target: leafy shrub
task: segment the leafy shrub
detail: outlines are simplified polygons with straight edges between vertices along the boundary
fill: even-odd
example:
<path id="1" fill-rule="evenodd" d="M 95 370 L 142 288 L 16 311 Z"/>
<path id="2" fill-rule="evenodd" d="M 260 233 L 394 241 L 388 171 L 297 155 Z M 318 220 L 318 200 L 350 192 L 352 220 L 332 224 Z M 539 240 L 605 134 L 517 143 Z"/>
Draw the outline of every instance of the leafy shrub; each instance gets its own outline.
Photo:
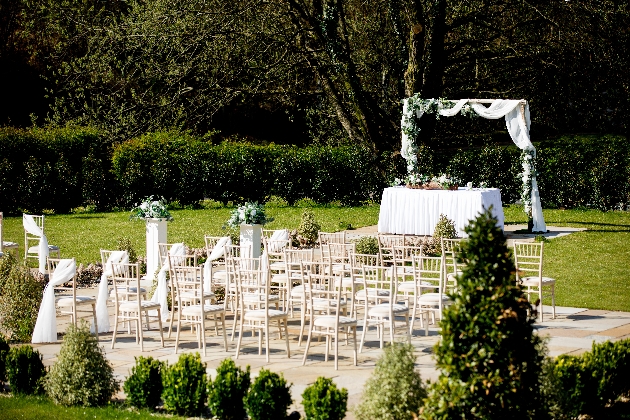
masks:
<path id="1" fill-rule="evenodd" d="M 3 293 L 4 285 L 9 277 L 12 270 L 14 266 L 18 264 L 18 262 L 15 256 L 12 252 L 7 252 L 0 260 L 0 297 Z"/>
<path id="2" fill-rule="evenodd" d="M 165 363 L 150 357 L 139 356 L 135 358 L 136 363 L 132 369 L 130 374 L 124 383 L 123 388 L 126 394 L 128 403 L 134 407 L 154 409 L 160 402 L 163 389 L 162 380 L 162 371 L 165 367 Z"/>
<path id="3" fill-rule="evenodd" d="M 81 263 L 77 269 L 77 278 L 76 276 L 77 285 L 87 287 L 97 284 L 100 282 L 101 277 L 103 270 L 101 263 L 94 264 L 90 263 L 87 267 L 82 264 Z"/>
<path id="4" fill-rule="evenodd" d="M 406 343 L 394 343 L 386 346 L 381 357 L 377 361 L 376 366 L 371 376 L 364 385 L 363 394 L 360 404 L 356 407 L 354 412 L 358 420 L 375 420 L 379 419 L 392 420 L 411 419 L 414 413 L 418 414 L 422 405 L 422 401 L 426 394 L 420 375 L 415 369 L 415 362 L 416 358 L 413 352 L 413 345 Z"/>
<path id="5" fill-rule="evenodd" d="M 46 373 L 42 360 L 42 356 L 37 350 L 33 350 L 32 346 L 28 345 L 11 348 L 8 352 L 6 358 L 6 369 L 7 377 L 13 393 L 31 395 L 41 393 L 42 381 Z"/>
<path id="6" fill-rule="evenodd" d="M 453 304 L 445 309 L 441 323 L 442 338 L 435 348 L 437 366 L 441 372 L 437 382 L 430 387 L 422 416 L 427 419 L 468 417 L 472 412 L 476 418 L 533 418 L 546 415 L 545 401 L 541 392 L 544 349 L 540 337 L 534 333 L 533 324 L 536 315 L 526 298 L 521 287 L 514 280 L 514 264 L 501 229 L 496 227 L 496 219 L 487 211 L 475 219 L 466 229 L 469 238 L 461 245 L 461 258 L 467 263 L 458 284 L 458 293 L 451 296 Z"/>
<path id="7" fill-rule="evenodd" d="M 223 420 L 241 420 L 246 417 L 246 413 L 244 405 L 244 400 L 250 385 L 250 367 L 248 366 L 244 371 L 238 367 L 232 359 L 224 359 L 217 369 L 217 373 L 215 379 L 211 383 L 209 389 L 209 394 L 208 405 L 211 415 Z"/>
<path id="8" fill-rule="evenodd" d="M 0 382 L 6 381 L 6 360 L 8 353 L 10 349 L 9 345 L 4 335 L 0 333 Z"/>
<path id="9" fill-rule="evenodd" d="M 331 379 L 323 377 L 319 377 L 314 384 L 306 388 L 302 395 L 305 414 L 307 420 L 341 420 L 346 416 L 348 393 L 344 387 L 340 391 Z"/>
<path id="10" fill-rule="evenodd" d="M 360 254 L 364 254 L 377 255 L 379 252 L 379 246 L 378 239 L 372 236 L 364 236 L 354 242 L 356 242 L 356 252 Z"/>
<path id="11" fill-rule="evenodd" d="M 95 336 L 90 333 L 88 324 L 84 322 L 77 326 L 70 324 L 64 337 L 57 361 L 51 368 L 44 385 L 47 393 L 54 403 L 66 406 L 98 406 L 107 404 L 119 388 L 119 383 L 114 377 L 113 370 Z"/>
<path id="12" fill-rule="evenodd" d="M 162 396 L 164 407 L 167 411 L 180 415 L 193 416 L 200 415 L 204 409 L 204 405 L 207 398 L 207 391 L 208 379 L 206 373 L 206 364 L 201 362 L 199 353 L 193 354 L 182 354 L 176 363 L 164 369 L 162 377 L 163 389 Z"/>
<path id="13" fill-rule="evenodd" d="M 314 212 L 310 208 L 305 208 L 302 214 L 300 224 L 297 230 L 298 239 L 301 245 L 310 245 L 315 244 L 318 238 L 319 231 L 321 230 L 320 224 L 316 221 Z"/>
<path id="14" fill-rule="evenodd" d="M 126 237 L 118 238 L 117 245 L 117 250 L 123 251 L 127 251 L 128 256 L 129 260 L 129 263 L 133 264 L 138 261 L 138 257 L 135 249 L 130 238 Z"/>
<path id="15" fill-rule="evenodd" d="M 42 283 L 35 278 L 28 267 L 16 263 L 11 266 L 8 276 L 4 279 L 4 283 L 2 293 L 0 297 L 0 316 L 2 329 L 7 332 L 8 338 L 12 341 L 23 342 L 30 342 L 32 334 L 37 318 L 42 297 L 43 289 Z"/>
<path id="16" fill-rule="evenodd" d="M 439 255 L 442 253 L 441 244 L 441 238 L 450 239 L 457 238 L 457 232 L 454 221 L 451 220 L 441 213 L 434 229 L 434 232 L 431 238 L 427 238 L 423 243 L 424 248 L 423 252 L 428 255 Z"/>
<path id="17" fill-rule="evenodd" d="M 551 362 L 548 371 L 548 384 L 547 389 L 554 404 L 553 409 L 555 416 L 561 418 L 575 418 L 584 414 L 596 415 L 602 412 L 606 406 L 630 391 L 630 339 L 616 342 L 606 342 L 599 344 L 593 343 L 592 351 L 579 356 L 561 355 L 555 361 Z"/>
<path id="18" fill-rule="evenodd" d="M 247 412 L 251 420 L 284 419 L 287 415 L 287 410 L 292 402 L 290 391 L 290 385 L 287 386 L 286 381 L 281 374 L 279 375 L 263 368 L 252 384 L 246 398 L 246 406 Z"/>

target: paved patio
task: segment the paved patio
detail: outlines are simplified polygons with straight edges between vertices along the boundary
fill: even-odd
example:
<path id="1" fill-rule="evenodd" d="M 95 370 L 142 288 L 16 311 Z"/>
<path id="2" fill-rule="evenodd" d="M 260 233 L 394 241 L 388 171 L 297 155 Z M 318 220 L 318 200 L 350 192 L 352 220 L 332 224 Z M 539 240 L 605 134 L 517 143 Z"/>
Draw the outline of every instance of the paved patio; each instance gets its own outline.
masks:
<path id="1" fill-rule="evenodd" d="M 302 366 L 304 343 L 298 348 L 299 318 L 293 318 L 289 327 L 292 357 L 287 359 L 283 340 L 275 339 L 271 341 L 271 363 L 266 363 L 264 355 L 258 356 L 257 341 L 248 334 L 243 339 L 244 347 L 236 364 L 243 366 L 250 365 L 254 377 L 262 367 L 283 375 L 291 385 L 294 402 L 293 408 L 303 413 L 301 403 L 303 390 L 320 376 L 331 377 L 338 386 L 347 388 L 349 393 L 349 408 L 360 401 L 363 385 L 370 375 L 381 352 L 374 328 L 368 334 L 366 344 L 358 359 L 358 366 L 352 366 L 352 346 L 340 345 L 339 371 L 334 371 L 334 361 L 323 362 L 323 342 L 316 342 L 312 345 L 306 365 Z M 626 338 L 630 337 L 630 313 L 580 308 L 556 307 L 557 319 L 551 319 L 551 307 L 544 307 L 545 321 L 536 325 L 537 332 L 547 339 L 549 355 L 554 357 L 563 354 L 580 354 L 591 349 L 592 343 Z M 134 356 L 143 355 L 173 363 L 180 357 L 174 353 L 175 334 L 168 340 L 165 327 L 165 347 L 161 347 L 158 330 L 145 331 L 145 351 L 141 353 L 134 337 L 120 330 L 115 349 L 111 349 L 111 334 L 101 334 L 99 338 L 107 356 L 114 368 L 115 375 L 122 381 L 135 363 Z M 438 377 L 432 349 L 439 338 L 436 327 L 430 328 L 430 336 L 425 336 L 418 325 L 412 340 L 417 356 L 417 368 L 424 379 L 434 380 Z M 202 355 L 202 360 L 207 363 L 209 373 L 214 377 L 216 368 L 223 359 L 234 356 L 237 341 L 229 342 L 230 352 L 224 352 L 222 337 L 210 336 L 206 357 Z M 43 355 L 45 365 L 52 365 L 56 360 L 61 343 L 34 345 Z M 185 352 L 198 352 L 196 339 L 187 328 L 181 335 Z M 509 240 L 533 240 L 534 235 L 514 234 L 523 226 L 505 226 Z M 549 227 L 550 232 L 544 236 L 552 237 L 572 233 L 574 229 Z M 368 235 L 376 232 L 374 227 L 351 230 L 348 235 Z M 58 330 L 63 333 L 69 322 L 65 317 L 58 319 Z M 81 289 L 81 293 L 96 294 L 95 289 Z M 353 420 L 354 416 L 349 409 L 346 419 Z M 117 396 L 124 398 L 122 392 Z M 155 321 L 152 328 L 157 328 Z"/>

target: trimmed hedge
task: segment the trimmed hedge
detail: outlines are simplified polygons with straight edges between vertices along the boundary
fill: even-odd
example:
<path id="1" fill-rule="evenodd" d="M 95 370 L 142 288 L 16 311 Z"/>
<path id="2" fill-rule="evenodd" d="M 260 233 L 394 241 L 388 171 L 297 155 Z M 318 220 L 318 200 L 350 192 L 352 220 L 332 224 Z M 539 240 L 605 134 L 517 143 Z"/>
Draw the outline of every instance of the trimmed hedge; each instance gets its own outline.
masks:
<path id="1" fill-rule="evenodd" d="M 302 148 L 276 145 L 260 146 L 230 143 L 215 145 L 201 138 L 177 131 L 150 133 L 115 146 L 103 134 L 92 128 L 35 128 L 24 130 L 0 127 L 0 202 L 6 215 L 22 211 L 39 212 L 46 209 L 62 213 L 76 207 L 90 205 L 101 211 L 117 207 L 130 207 L 148 195 L 163 196 L 168 202 L 177 201 L 183 205 L 194 204 L 205 198 L 224 202 L 265 201 L 274 195 L 292 203 L 308 197 L 318 203 L 359 204 L 370 200 L 379 201 L 387 180 L 403 176 L 405 165 L 399 154 L 386 152 L 379 156 L 364 148 L 349 146 L 337 147 L 311 146 Z M 543 207 L 589 207 L 605 210 L 626 208 L 630 202 L 630 148 L 624 136 L 568 136 L 537 145 L 538 183 Z M 479 149 L 437 152 L 423 147 L 427 171 L 446 172 L 464 182 L 485 183 L 501 189 L 503 203 L 513 203 L 520 198 L 520 151 L 514 146 L 485 146 Z"/>

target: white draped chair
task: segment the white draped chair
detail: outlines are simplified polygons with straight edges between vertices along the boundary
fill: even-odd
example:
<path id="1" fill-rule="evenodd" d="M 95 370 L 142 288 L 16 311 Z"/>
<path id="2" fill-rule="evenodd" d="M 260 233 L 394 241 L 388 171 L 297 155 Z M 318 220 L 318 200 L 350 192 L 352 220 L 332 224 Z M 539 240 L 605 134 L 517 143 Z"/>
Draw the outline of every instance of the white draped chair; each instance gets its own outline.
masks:
<path id="1" fill-rule="evenodd" d="M 49 281 L 44 291 L 32 337 L 32 343 L 48 343 L 57 341 L 56 305 L 55 288 L 71 281 L 76 277 L 76 263 L 74 259 L 65 259 L 57 261 L 53 271 L 49 276 Z M 73 292 L 73 296 L 68 303 L 73 304 L 73 300 L 76 304 L 76 294 Z M 76 322 L 76 312 L 74 319 Z"/>
<path id="2" fill-rule="evenodd" d="M 150 299 L 151 301 L 160 305 L 161 311 L 162 321 L 168 321 L 170 314 L 168 307 L 168 302 L 169 288 L 167 280 L 167 273 L 169 273 L 170 267 L 169 262 L 173 260 L 175 260 L 178 265 L 176 258 L 185 255 L 186 251 L 184 243 L 175 243 L 170 248 L 166 254 L 171 256 L 170 260 L 168 257 L 164 260 L 162 265 L 159 270 L 157 277 L 157 285 L 153 294 Z M 157 312 L 151 312 L 149 316 L 155 316 Z"/>
<path id="3" fill-rule="evenodd" d="M 229 236 L 220 237 L 216 237 L 205 235 L 204 238 L 206 246 L 207 256 L 206 262 L 204 264 L 204 277 L 205 285 L 204 289 L 214 292 L 217 287 L 223 287 L 225 291 L 227 284 L 227 269 L 225 263 L 225 246 L 233 244 Z M 218 262 L 223 258 L 223 264 Z"/>
<path id="4" fill-rule="evenodd" d="M 47 258 L 52 253 L 60 259 L 60 250 L 58 246 L 53 245 L 49 245 L 44 228 L 44 215 L 35 215 L 23 214 L 23 225 L 25 233 L 24 240 L 25 253 L 24 260 L 26 261 L 30 258 L 37 259 L 40 273 L 44 274 L 46 271 Z M 33 245 L 36 241 L 37 245 Z"/>
<path id="5" fill-rule="evenodd" d="M 14 250 L 16 258 L 17 256 L 19 247 L 18 243 L 8 241 L 4 241 L 3 230 L 4 226 L 3 219 L 3 212 L 0 212 L 0 258 L 4 252 Z"/>
<path id="6" fill-rule="evenodd" d="M 113 264 L 127 264 L 129 260 L 127 251 L 121 250 L 113 251 L 100 249 L 103 270 L 98 289 L 96 307 L 96 311 L 98 323 L 98 332 L 110 332 L 110 326 L 107 304 L 109 298 L 114 298 L 114 290 L 109 291 L 109 282 L 113 282 Z M 146 298 L 146 291 L 141 288 L 141 292 Z M 92 333 L 96 330 L 95 325 L 92 325 Z"/>

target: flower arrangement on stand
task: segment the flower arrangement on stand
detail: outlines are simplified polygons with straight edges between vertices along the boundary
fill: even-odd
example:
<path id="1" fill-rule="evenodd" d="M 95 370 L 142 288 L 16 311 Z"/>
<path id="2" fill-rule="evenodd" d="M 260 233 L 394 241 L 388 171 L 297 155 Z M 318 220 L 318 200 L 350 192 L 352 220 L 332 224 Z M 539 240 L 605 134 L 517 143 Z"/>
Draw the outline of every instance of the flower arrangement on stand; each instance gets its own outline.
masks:
<path id="1" fill-rule="evenodd" d="M 239 226 L 244 224 L 249 225 L 253 225 L 258 224 L 263 225 L 275 220 L 266 216 L 265 210 L 264 206 L 254 202 L 255 203 L 246 202 L 244 205 L 240 206 L 232 211 L 226 225 L 231 228 L 238 228 Z"/>
<path id="2" fill-rule="evenodd" d="M 164 219 L 172 222 L 173 218 L 168 210 L 164 198 L 156 199 L 152 196 L 146 198 L 138 205 L 132 209 L 130 217 L 131 220 L 160 219 Z"/>

